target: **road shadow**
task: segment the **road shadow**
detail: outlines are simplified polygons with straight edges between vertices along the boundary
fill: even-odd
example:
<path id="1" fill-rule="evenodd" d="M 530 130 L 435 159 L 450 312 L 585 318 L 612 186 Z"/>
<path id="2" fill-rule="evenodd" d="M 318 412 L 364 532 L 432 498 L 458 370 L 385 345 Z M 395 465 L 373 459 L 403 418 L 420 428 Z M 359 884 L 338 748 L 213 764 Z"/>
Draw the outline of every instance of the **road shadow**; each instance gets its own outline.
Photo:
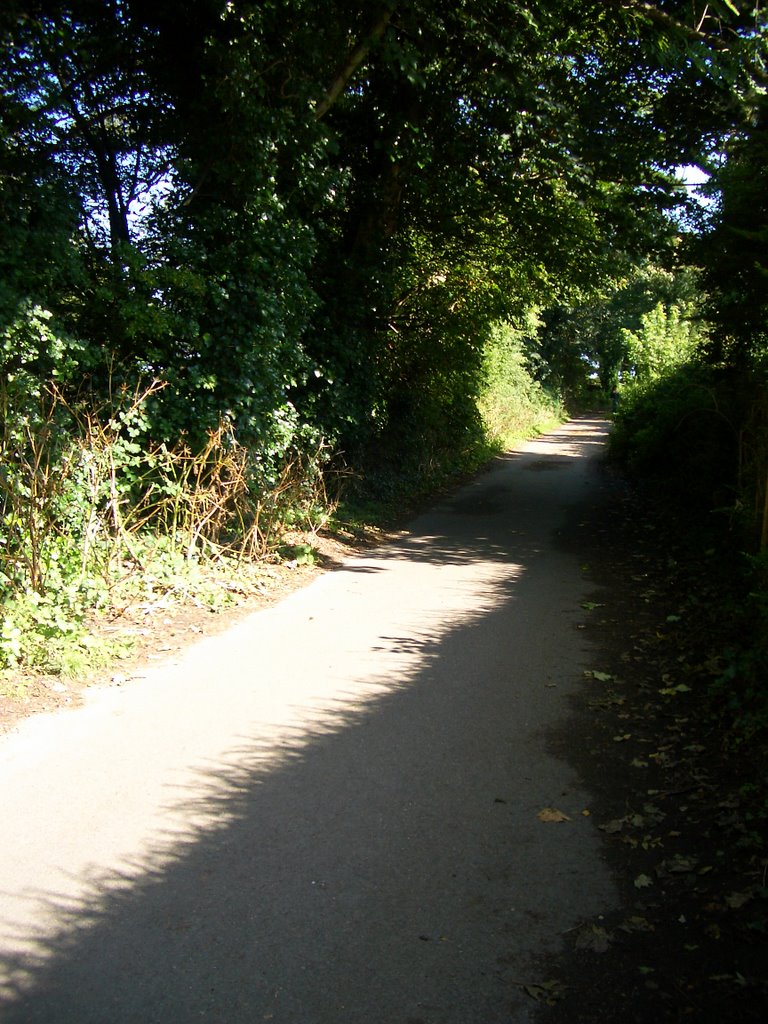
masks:
<path id="1" fill-rule="evenodd" d="M 471 514 L 465 494 L 452 496 L 409 537 L 387 549 L 389 558 L 431 561 L 437 568 L 483 560 L 516 567 L 493 576 L 479 605 L 459 621 L 448 614 L 439 629 L 404 637 L 383 622 L 368 677 L 354 680 L 332 699 L 308 708 L 299 725 L 284 723 L 278 742 L 248 731 L 220 762 L 198 765 L 194 786 L 168 793 L 168 805 L 186 826 L 154 837 L 140 858 L 127 859 L 118 871 L 94 870 L 82 898 L 72 901 L 50 891 L 28 893 L 51 923 L 20 956 L 3 957 L 4 972 L 11 980 L 2 1010 L 5 1024 L 128 1024 L 273 1021 L 279 1024 L 481 1024 L 529 1020 L 523 982 L 531 981 L 532 953 L 558 949 L 563 932 L 610 902 L 613 893 L 597 862 L 598 839 L 584 809 L 578 779 L 562 757 L 547 750 L 548 735 L 568 714 L 567 697 L 581 677 L 580 582 L 572 560 L 557 561 L 553 569 L 571 581 L 555 593 L 546 591 L 553 560 L 542 559 L 542 509 L 514 515 L 530 528 L 504 523 L 497 543 L 489 543 L 489 522 L 507 514 L 494 504 L 492 467 Z M 476 541 L 459 543 L 439 526 L 446 515 L 471 516 Z M 567 827 L 543 825 L 538 812 L 555 804 L 568 815 Z M 376 659 L 385 654 L 404 658 L 397 675 L 377 672 Z M 369 564 L 345 571 L 377 573 L 376 554 Z M 553 522 L 564 515 L 557 494 Z"/>

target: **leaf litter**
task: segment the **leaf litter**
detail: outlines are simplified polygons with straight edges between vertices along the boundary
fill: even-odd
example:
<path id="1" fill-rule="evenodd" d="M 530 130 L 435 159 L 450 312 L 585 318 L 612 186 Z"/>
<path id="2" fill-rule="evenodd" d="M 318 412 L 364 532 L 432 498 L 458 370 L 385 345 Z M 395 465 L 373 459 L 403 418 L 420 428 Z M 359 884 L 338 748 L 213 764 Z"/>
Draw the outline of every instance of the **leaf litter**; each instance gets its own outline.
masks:
<path id="1" fill-rule="evenodd" d="M 550 823 L 570 822 L 573 819 L 559 809 L 552 807 L 545 807 L 536 815 L 541 822 Z"/>
<path id="2" fill-rule="evenodd" d="M 703 694 L 723 668 L 722 660 L 711 654 L 707 626 L 697 625 L 696 604 L 689 603 L 684 617 L 678 585 L 691 589 L 690 579 L 669 568 L 668 538 L 663 529 L 649 532 L 647 544 L 635 544 L 645 507 L 638 512 L 637 497 L 626 492 L 606 519 L 593 525 L 596 541 L 590 570 L 609 593 L 604 602 L 612 617 L 588 617 L 589 639 L 600 653 L 600 668 L 584 672 L 585 679 L 604 687 L 585 687 L 580 723 L 585 736 L 577 763 L 581 776 L 593 792 L 592 814 L 605 851 L 623 893 L 622 906 L 583 923 L 564 937 L 566 952 L 547 961 L 552 976 L 559 975 L 566 996 L 542 1009 L 541 1024 L 602 1024 L 609 1021 L 694 1021 L 699 1024 L 761 1024 L 768 1019 L 768 805 L 762 808 L 724 755 L 722 737 L 705 716 Z M 642 589 L 627 570 L 637 560 L 643 560 Z"/>

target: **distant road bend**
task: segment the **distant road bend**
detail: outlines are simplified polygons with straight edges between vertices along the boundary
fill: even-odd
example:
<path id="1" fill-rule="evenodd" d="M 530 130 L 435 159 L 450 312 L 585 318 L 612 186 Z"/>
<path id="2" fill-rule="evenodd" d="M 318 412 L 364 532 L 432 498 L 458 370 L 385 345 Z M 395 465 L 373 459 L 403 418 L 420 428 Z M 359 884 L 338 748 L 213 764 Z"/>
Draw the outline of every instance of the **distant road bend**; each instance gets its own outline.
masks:
<path id="1" fill-rule="evenodd" d="M 93 688 L 83 707 L 29 719 L 0 741 L 0 809 L 3 825 L 0 882 L 0 1020 L 10 1024 L 514 1024 L 533 1021 L 538 1007 L 520 985 L 539 980 L 539 957 L 558 950 L 564 932 L 618 902 L 588 809 L 590 798 L 550 738 L 565 725 L 589 659 L 580 625 L 589 588 L 577 554 L 557 541 L 586 504 L 599 500 L 606 421 L 580 418 L 494 461 L 490 469 L 413 522 L 398 542 L 359 557 L 221 635 L 207 639 L 127 686 Z M 558 824 L 539 820 L 543 808 L 556 808 L 571 819 Z"/>

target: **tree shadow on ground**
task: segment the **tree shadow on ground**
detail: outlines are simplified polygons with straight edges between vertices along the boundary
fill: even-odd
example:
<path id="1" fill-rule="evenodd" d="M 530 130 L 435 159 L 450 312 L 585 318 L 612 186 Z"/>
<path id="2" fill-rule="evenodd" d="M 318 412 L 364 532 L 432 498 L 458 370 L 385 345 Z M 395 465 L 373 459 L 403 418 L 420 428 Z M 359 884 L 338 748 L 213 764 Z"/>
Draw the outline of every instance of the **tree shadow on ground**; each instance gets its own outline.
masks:
<path id="1" fill-rule="evenodd" d="M 449 605 L 428 626 L 403 634 L 382 621 L 366 677 L 349 678 L 332 697 L 312 702 L 268 740 L 244 726 L 242 740 L 219 762 L 197 766 L 194 785 L 168 794 L 169 807 L 185 827 L 153 837 L 144 850 L 113 871 L 96 869 L 76 900 L 50 892 L 29 893 L 50 923 L 19 954 L 3 957 L 10 981 L 4 1011 L 5 1024 L 104 1024 L 205 1021 L 231 1024 L 268 1020 L 290 1024 L 391 1024 L 395 1021 L 476 1024 L 529 1018 L 521 983 L 529 978 L 533 953 L 558 949 L 563 932 L 611 904 L 615 894 L 597 859 L 599 840 L 589 819 L 581 815 L 585 797 L 563 757 L 546 752 L 547 732 L 567 714 L 566 695 L 577 683 L 583 658 L 578 601 L 584 587 L 572 558 L 553 558 L 544 547 L 550 530 L 566 513 L 558 493 L 545 511 L 538 482 L 511 519 L 494 503 L 495 467 L 471 495 L 453 496 L 410 536 L 387 550 L 387 559 L 425 562 L 442 572 L 479 563 L 490 566 L 474 607 L 458 616 Z M 542 825 L 537 812 L 556 803 L 571 819 L 566 831 Z M 446 515 L 471 519 L 463 543 L 439 528 Z M 345 572 L 386 576 L 376 552 Z M 546 584 L 552 573 L 567 581 L 551 592 Z"/>

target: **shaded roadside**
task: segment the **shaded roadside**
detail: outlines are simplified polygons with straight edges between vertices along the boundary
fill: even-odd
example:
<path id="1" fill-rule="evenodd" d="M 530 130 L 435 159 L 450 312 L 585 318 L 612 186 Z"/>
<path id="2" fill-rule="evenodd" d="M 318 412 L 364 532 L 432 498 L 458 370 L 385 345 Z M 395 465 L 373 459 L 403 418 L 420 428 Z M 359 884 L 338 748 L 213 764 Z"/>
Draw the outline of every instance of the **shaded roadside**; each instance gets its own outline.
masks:
<path id="1" fill-rule="evenodd" d="M 754 770 L 747 751 L 739 758 L 726 756 L 721 735 L 701 697 L 719 668 L 710 659 L 705 589 L 713 585 L 705 564 L 692 566 L 690 553 L 665 528 L 652 503 L 614 477 L 606 503 L 584 510 L 582 519 L 561 537 L 566 548 L 578 551 L 594 590 L 585 604 L 589 612 L 584 628 L 596 658 L 585 679 L 585 690 L 572 701 L 572 717 L 566 729 L 552 733 L 551 748 L 569 759 L 594 797 L 592 810 L 603 838 L 603 849 L 622 896 L 622 908 L 586 921 L 564 937 L 562 955 L 540 962 L 541 988 L 535 992 L 541 1024 L 647 1024 L 652 1021 L 740 1024 L 768 1020 L 768 849 L 765 818 L 756 817 L 747 781 Z"/>

